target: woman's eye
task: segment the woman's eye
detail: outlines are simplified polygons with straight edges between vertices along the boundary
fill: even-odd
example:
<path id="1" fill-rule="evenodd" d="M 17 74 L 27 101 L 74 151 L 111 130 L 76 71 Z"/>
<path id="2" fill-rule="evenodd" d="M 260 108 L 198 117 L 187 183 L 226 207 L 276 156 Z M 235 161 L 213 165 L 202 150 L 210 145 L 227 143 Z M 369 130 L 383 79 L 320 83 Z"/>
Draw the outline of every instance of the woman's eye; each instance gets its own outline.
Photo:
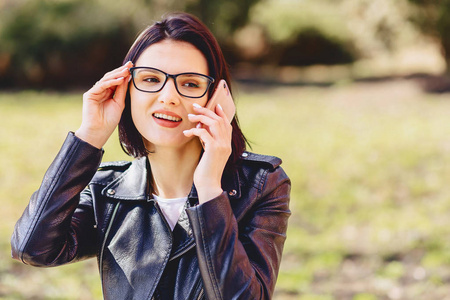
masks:
<path id="1" fill-rule="evenodd" d="M 187 82 L 183 84 L 184 87 L 191 88 L 198 88 L 201 86 L 197 83 L 193 82 Z"/>
<path id="2" fill-rule="evenodd" d="M 143 82 L 152 83 L 156 83 L 160 82 L 158 78 L 150 77 L 146 77 L 148 78 L 143 78 L 142 80 Z"/>

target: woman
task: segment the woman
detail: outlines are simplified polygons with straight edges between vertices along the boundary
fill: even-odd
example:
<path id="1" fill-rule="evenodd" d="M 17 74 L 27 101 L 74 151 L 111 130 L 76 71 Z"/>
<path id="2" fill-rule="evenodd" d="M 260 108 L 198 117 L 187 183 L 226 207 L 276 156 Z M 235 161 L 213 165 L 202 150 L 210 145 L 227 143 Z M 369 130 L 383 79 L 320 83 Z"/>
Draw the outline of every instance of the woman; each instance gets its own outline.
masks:
<path id="1" fill-rule="evenodd" d="M 27 208 L 17 223 L 12 239 L 12 257 L 33 266 L 55 266 L 97 256 L 105 299 L 270 299 L 274 289 L 286 236 L 290 182 L 280 166 L 281 159 L 245 152 L 245 139 L 235 119 L 229 120 L 219 104 L 213 111 L 204 107 L 220 79 L 229 80 L 228 70 L 219 46 L 210 32 L 199 20 L 189 14 L 174 14 L 144 30 L 131 47 L 123 66 L 108 73 L 83 95 L 83 115 L 81 127 L 74 133 L 70 133 L 46 174 L 39 190 L 34 193 Z M 132 162 L 119 162 L 100 164 L 103 147 L 117 125 L 123 150 L 136 159 Z"/>

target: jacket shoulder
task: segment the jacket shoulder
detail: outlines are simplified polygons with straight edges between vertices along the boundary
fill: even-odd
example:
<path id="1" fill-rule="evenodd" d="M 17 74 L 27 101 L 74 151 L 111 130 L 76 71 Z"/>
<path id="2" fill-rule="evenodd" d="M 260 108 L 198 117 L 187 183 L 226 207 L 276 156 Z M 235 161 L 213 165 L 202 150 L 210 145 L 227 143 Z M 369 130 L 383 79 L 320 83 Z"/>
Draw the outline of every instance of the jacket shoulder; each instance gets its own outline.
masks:
<path id="1" fill-rule="evenodd" d="M 258 154 L 246 151 L 242 154 L 242 158 L 243 164 L 254 164 L 259 166 L 259 167 L 272 170 L 275 169 L 281 165 L 282 161 L 280 158 L 273 156 Z"/>
<path id="2" fill-rule="evenodd" d="M 102 162 L 99 167 L 98 169 L 99 171 L 114 170 L 121 170 L 121 169 L 125 170 L 130 166 L 132 162 L 130 161 L 113 161 L 109 162 Z"/>
<path id="3" fill-rule="evenodd" d="M 249 184 L 258 186 L 259 189 L 261 189 L 266 185 L 267 181 L 270 181 L 270 184 L 280 184 L 285 181 L 290 181 L 288 176 L 280 165 L 282 164 L 282 160 L 275 156 L 266 155 L 258 154 L 245 151 L 242 156 L 241 171 L 241 180 L 245 181 Z"/>
<path id="4" fill-rule="evenodd" d="M 253 153 L 244 151 L 241 162 L 241 168 L 239 174 L 240 187 L 255 188 L 257 192 L 255 198 L 261 199 L 276 190 L 287 195 L 289 194 L 290 186 L 290 179 L 281 166 L 282 160 L 278 157 Z M 289 196 L 284 197 L 288 200 Z"/>
<path id="5" fill-rule="evenodd" d="M 116 178 L 121 174 L 124 172 L 131 166 L 132 162 L 128 161 L 113 161 L 109 162 L 105 162 L 101 163 L 96 173 L 91 181 L 91 183 L 102 184 L 106 184 Z"/>

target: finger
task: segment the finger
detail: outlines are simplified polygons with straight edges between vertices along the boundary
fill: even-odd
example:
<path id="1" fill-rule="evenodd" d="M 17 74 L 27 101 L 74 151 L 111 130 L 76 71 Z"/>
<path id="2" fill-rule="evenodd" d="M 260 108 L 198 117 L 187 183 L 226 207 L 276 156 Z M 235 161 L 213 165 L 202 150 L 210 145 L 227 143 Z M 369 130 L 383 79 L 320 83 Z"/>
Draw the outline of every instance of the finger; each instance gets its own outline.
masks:
<path id="1" fill-rule="evenodd" d="M 217 119 L 213 119 L 209 117 L 204 115 L 200 115 L 188 114 L 188 118 L 190 122 L 197 123 L 197 128 L 201 128 L 203 127 L 207 129 L 213 137 L 216 137 L 224 135 L 228 135 L 232 132 L 232 127 L 226 116 L 222 110 L 222 116 L 217 115 Z"/>
<path id="2" fill-rule="evenodd" d="M 209 127 L 216 126 L 220 121 L 216 119 L 212 119 L 211 117 L 203 115 L 188 114 L 188 118 L 190 122 L 196 123 L 200 123 L 208 126 Z"/>
<path id="3" fill-rule="evenodd" d="M 187 137 L 197 136 L 198 137 L 205 143 L 207 144 L 212 141 L 213 138 L 212 137 L 206 129 L 202 128 L 191 128 L 191 129 L 183 131 L 183 134 Z"/>
<path id="4" fill-rule="evenodd" d="M 116 91 L 118 86 L 126 79 L 124 78 L 117 78 L 119 79 L 114 79 L 103 82 L 100 82 L 95 85 L 88 91 L 82 96 L 87 100 L 89 99 L 95 101 L 102 102 L 106 100 L 111 99 Z"/>
<path id="5" fill-rule="evenodd" d="M 225 120 L 227 124 L 232 122 L 229 120 L 222 107 L 220 104 L 217 104 L 215 111 L 216 114 L 220 117 Z"/>
<path id="6" fill-rule="evenodd" d="M 96 85 L 100 84 L 101 82 L 117 78 L 124 77 L 125 77 L 131 74 L 130 73 L 129 69 L 133 66 L 132 62 L 127 62 L 127 63 L 111 71 L 106 73 L 99 81 L 97 81 Z"/>
<path id="7" fill-rule="evenodd" d="M 128 79 L 132 77 L 128 76 L 126 77 L 125 77 L 123 81 L 117 88 L 115 92 L 114 98 L 120 105 L 124 105 L 125 101 L 126 94 L 128 87 Z"/>
<path id="8" fill-rule="evenodd" d="M 125 77 L 118 77 L 120 78 L 108 79 L 110 80 L 101 81 L 97 82 L 91 89 L 95 94 L 99 94 L 104 92 L 105 90 L 110 89 L 114 87 L 116 87 L 121 84 L 125 81 Z"/>
<path id="9" fill-rule="evenodd" d="M 129 65 L 125 65 L 123 66 L 105 74 L 99 82 L 116 78 L 128 76 L 130 74 L 129 67 L 130 69 Z"/>
<path id="10" fill-rule="evenodd" d="M 193 106 L 194 110 L 199 114 L 205 115 L 211 118 L 215 119 L 219 119 L 216 113 L 209 109 L 201 106 L 196 103 L 194 103 Z"/>

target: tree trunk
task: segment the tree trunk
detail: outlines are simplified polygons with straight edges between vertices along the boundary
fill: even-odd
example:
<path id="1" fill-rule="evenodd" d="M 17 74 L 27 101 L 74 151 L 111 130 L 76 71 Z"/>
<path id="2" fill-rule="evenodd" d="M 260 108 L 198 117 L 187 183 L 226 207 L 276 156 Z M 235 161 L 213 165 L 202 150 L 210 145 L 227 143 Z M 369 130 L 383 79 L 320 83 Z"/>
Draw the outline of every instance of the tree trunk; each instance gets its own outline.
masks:
<path id="1" fill-rule="evenodd" d="M 437 21 L 437 29 L 439 33 L 442 47 L 443 55 L 445 59 L 446 63 L 446 73 L 450 75 L 450 34 L 449 36 L 450 28 L 450 0 L 443 0 L 440 5 L 439 12 L 439 17 Z"/>

